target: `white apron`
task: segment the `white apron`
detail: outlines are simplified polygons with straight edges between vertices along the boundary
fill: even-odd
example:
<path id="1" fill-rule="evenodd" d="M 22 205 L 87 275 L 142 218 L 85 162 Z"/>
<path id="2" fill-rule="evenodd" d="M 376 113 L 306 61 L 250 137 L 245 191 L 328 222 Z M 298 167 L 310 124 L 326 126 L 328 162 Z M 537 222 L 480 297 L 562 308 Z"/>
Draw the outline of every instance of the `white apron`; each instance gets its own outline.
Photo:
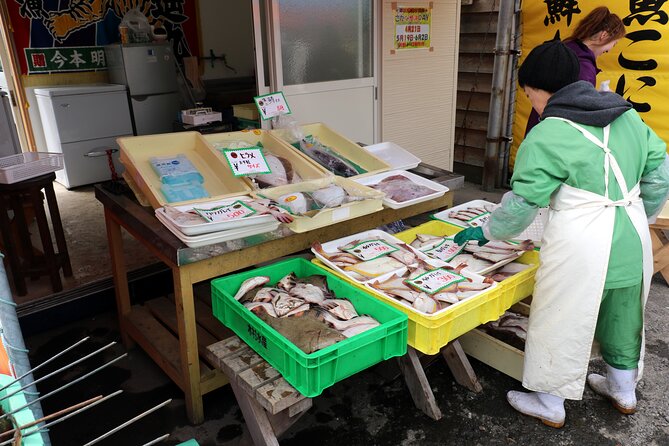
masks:
<path id="1" fill-rule="evenodd" d="M 624 206 L 641 240 L 643 252 L 643 306 L 647 300 L 653 269 L 652 250 L 647 220 L 638 183 L 629 191 L 618 165 L 608 148 L 609 126 L 604 129 L 604 141 L 600 140 L 579 125 L 561 118 L 546 118 L 563 120 L 578 130 L 588 139 L 605 152 L 605 172 L 606 190 L 604 196 L 563 184 L 552 198 L 548 224 L 545 229 L 540 255 L 541 263 L 536 275 L 536 284 L 532 301 L 524 363 L 523 386 L 530 390 L 548 393 L 568 399 L 581 399 L 583 393 L 600 304 L 604 288 L 612 241 L 616 207 Z M 610 170 L 614 174 L 623 193 L 623 200 L 614 201 L 608 198 L 608 183 Z M 642 335 L 638 379 L 642 376 L 644 352 L 644 340 Z"/>

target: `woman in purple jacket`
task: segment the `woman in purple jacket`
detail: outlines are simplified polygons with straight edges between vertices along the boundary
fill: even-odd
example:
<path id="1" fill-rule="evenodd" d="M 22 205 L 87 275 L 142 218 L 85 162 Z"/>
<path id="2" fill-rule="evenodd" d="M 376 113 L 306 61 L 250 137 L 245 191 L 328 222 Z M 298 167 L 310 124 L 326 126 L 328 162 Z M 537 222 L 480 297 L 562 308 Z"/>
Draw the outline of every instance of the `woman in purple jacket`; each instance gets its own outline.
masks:
<path id="1" fill-rule="evenodd" d="M 587 81 L 596 87 L 596 74 L 601 71 L 597 66 L 596 60 L 599 56 L 611 50 L 621 38 L 625 36 L 625 27 L 619 16 L 613 13 L 606 6 L 601 6 L 594 9 L 579 22 L 572 35 L 564 39 L 564 44 L 578 55 L 580 68 L 579 79 Z M 539 116 L 533 108 L 526 127 L 525 136 L 539 121 Z"/>

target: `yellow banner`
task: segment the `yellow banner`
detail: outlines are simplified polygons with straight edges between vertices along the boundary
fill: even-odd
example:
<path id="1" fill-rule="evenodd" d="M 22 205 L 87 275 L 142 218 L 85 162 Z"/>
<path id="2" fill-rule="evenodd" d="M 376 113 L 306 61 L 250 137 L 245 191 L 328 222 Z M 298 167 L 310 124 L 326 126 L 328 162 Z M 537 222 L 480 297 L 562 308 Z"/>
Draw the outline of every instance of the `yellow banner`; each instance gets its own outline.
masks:
<path id="1" fill-rule="evenodd" d="M 666 117 L 669 113 L 669 21 L 669 14 L 663 10 L 665 1 L 648 1 L 610 0 L 606 2 L 539 0 L 527 0 L 522 3 L 522 34 L 521 54 L 526 55 L 537 45 L 558 35 L 563 39 L 571 34 L 581 19 L 596 7 L 604 4 L 622 19 L 627 33 L 612 50 L 597 59 L 597 65 L 602 70 L 597 77 L 597 89 L 603 81 L 609 80 L 611 90 L 619 94 L 632 104 L 647 124 L 665 141 L 669 141 L 669 124 Z M 523 140 L 531 106 L 522 89 L 518 87 L 513 132 L 513 141 L 509 162 L 512 169 L 518 147 Z"/>

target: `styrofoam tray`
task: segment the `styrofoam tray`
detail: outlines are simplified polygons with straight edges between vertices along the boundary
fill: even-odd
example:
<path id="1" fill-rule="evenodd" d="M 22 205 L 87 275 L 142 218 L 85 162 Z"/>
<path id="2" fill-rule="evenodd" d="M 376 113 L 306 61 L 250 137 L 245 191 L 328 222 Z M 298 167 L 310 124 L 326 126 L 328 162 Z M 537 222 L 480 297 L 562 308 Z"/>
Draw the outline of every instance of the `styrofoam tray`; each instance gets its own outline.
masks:
<path id="1" fill-rule="evenodd" d="M 422 160 L 407 150 L 392 142 L 382 142 L 375 144 L 362 147 L 372 154 L 389 164 L 392 170 L 408 170 L 417 167 Z"/>
<path id="2" fill-rule="evenodd" d="M 464 221 L 457 219 L 449 217 L 449 214 L 452 212 L 466 209 L 470 207 L 482 207 L 486 206 L 492 208 L 497 204 L 484 200 L 473 200 L 468 202 L 458 205 L 440 212 L 433 214 L 432 218 L 439 220 L 464 228 L 469 227 L 469 225 Z"/>
<path id="3" fill-rule="evenodd" d="M 393 245 L 404 244 L 404 242 L 389 234 L 380 230 L 372 230 L 362 232 L 321 244 L 323 249 L 327 254 L 331 253 L 340 252 L 337 248 L 356 240 L 365 240 L 378 238 L 387 242 Z M 312 251 L 318 259 L 332 269 L 354 281 L 360 283 L 365 283 L 365 280 L 360 280 L 351 275 L 350 272 L 339 267 L 317 252 L 312 247 Z M 410 250 L 416 254 L 416 256 L 433 266 L 440 267 L 450 265 L 447 263 L 437 259 L 433 259 L 411 246 L 407 245 Z M 388 273 L 370 280 L 377 280 L 382 277 L 392 273 Z M 398 271 L 403 268 L 399 268 Z"/>
<path id="4" fill-rule="evenodd" d="M 168 220 L 173 226 L 185 235 L 190 236 L 212 233 L 242 227 L 244 228 L 262 224 L 267 224 L 276 220 L 270 215 L 253 215 L 240 219 L 221 222 L 211 222 L 187 225 L 179 224 L 165 212 L 164 206 L 155 210 L 156 215 Z M 206 201 L 175 206 L 173 207 L 182 212 L 188 212 L 195 208 L 204 209 L 208 209 L 232 203 L 238 200 L 246 202 L 253 200 L 248 196 L 238 196 L 220 200 Z"/>
<path id="5" fill-rule="evenodd" d="M 195 236 L 187 236 L 182 233 L 160 214 L 156 214 L 156 217 L 178 238 L 185 244 L 190 247 L 194 248 L 236 239 L 273 231 L 277 229 L 280 223 L 274 220 L 273 223 L 257 225 L 241 229 L 233 229 Z"/>
<path id="6" fill-rule="evenodd" d="M 371 187 L 386 178 L 395 175 L 400 175 L 405 177 L 414 183 L 427 187 L 435 192 L 415 199 L 398 202 L 387 197 L 383 199 L 384 204 L 391 208 L 396 209 L 408 206 L 433 199 L 444 195 L 449 189 L 445 186 L 438 183 L 422 177 L 413 173 L 401 170 L 396 170 L 373 175 L 353 178 L 355 182 Z"/>

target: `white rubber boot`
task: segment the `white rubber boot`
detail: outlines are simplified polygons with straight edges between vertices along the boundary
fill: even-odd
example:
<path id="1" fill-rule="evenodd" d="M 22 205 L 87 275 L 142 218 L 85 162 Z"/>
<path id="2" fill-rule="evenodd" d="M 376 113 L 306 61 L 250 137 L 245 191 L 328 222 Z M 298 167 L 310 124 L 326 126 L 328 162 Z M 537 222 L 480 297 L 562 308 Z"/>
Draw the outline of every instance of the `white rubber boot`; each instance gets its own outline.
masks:
<path id="1" fill-rule="evenodd" d="M 636 385 L 637 369 L 629 370 L 622 370 L 611 367 L 607 363 L 607 377 L 597 374 L 588 374 L 587 381 L 590 387 L 597 393 L 608 398 L 616 409 L 624 414 L 631 414 L 635 413 L 637 400 L 635 393 Z"/>
<path id="2" fill-rule="evenodd" d="M 512 407 L 523 414 L 537 418 L 550 427 L 559 428 L 563 427 L 565 420 L 564 398 L 545 393 L 537 392 L 529 392 L 509 391 L 506 398 Z"/>

